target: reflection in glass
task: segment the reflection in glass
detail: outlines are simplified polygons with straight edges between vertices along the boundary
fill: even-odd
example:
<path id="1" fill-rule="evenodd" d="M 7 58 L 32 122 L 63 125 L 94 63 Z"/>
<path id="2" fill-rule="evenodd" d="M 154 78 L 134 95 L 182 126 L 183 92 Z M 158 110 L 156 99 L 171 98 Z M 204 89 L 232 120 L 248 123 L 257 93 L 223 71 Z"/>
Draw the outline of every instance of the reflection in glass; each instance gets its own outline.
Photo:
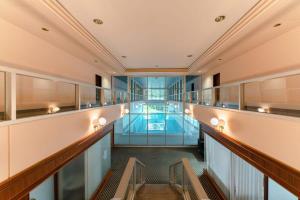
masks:
<path id="1" fill-rule="evenodd" d="M 300 74 L 266 80 L 247 83 L 244 84 L 244 109 L 246 110 L 264 112 L 283 115 L 293 116 L 300 117 Z"/>
<path id="2" fill-rule="evenodd" d="M 59 199 L 63 200 L 76 199 L 85 199 L 85 180 L 84 157 L 84 153 L 74 159 L 64 167 L 58 172 L 58 182 L 59 180 L 58 189 L 58 193 Z"/>
<path id="3" fill-rule="evenodd" d="M 17 118 L 48 114 L 73 110 L 77 109 L 76 108 L 75 84 L 66 83 L 62 82 L 58 82 L 39 78 L 22 75 L 16 75 L 16 94 L 17 98 L 16 100 L 17 114 Z"/>
<path id="4" fill-rule="evenodd" d="M 136 145 L 143 144 L 147 144 L 147 126 L 148 116 L 144 114 L 130 114 L 130 144 L 138 144 Z"/>
<path id="5" fill-rule="evenodd" d="M 97 107 L 101 106 L 100 105 L 100 89 L 98 88 L 86 86 L 80 86 L 80 96 L 81 106 L 80 104 L 81 109 Z"/>
<path id="6" fill-rule="evenodd" d="M 183 115 L 181 114 L 168 114 L 166 117 L 166 141 L 167 145 L 182 145 L 183 143 L 183 130 L 184 132 L 183 125 Z"/>
<path id="7" fill-rule="evenodd" d="M 5 108 L 5 74 L 4 72 L 0 72 L 0 121 L 5 120 L 5 111 L 6 113 Z"/>
<path id="8" fill-rule="evenodd" d="M 268 186 L 268 194 L 269 192 L 268 200 L 298 200 L 298 198 L 276 182 L 270 178 L 269 177 Z"/>
<path id="9" fill-rule="evenodd" d="M 238 109 L 239 107 L 239 86 L 237 85 L 233 86 L 222 87 L 218 89 L 220 94 L 219 96 L 219 100 L 216 102 L 216 106 L 221 107 L 234 109 Z"/>
<path id="10" fill-rule="evenodd" d="M 148 88 L 165 88 L 165 77 L 148 77 Z"/>
<path id="11" fill-rule="evenodd" d="M 199 126 L 199 122 L 191 117 L 187 115 L 185 115 L 184 118 L 184 144 L 187 145 L 196 145 L 198 144 L 199 134 L 199 130 L 200 130 Z"/>
<path id="12" fill-rule="evenodd" d="M 114 126 L 114 144 L 121 144 L 119 145 L 125 144 L 129 144 L 129 115 L 126 115 L 124 116 L 118 120 L 115 121 Z"/>

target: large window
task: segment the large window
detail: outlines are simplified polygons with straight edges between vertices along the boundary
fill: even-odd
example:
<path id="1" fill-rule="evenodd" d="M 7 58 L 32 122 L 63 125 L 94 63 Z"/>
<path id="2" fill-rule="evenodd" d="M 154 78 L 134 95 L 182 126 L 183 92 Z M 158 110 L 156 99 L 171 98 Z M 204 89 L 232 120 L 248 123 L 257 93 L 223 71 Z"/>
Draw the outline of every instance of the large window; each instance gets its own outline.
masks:
<path id="1" fill-rule="evenodd" d="M 184 115 L 183 110 L 182 94 L 183 92 L 183 77 L 130 77 L 130 84 L 131 97 L 130 106 L 130 113 L 116 122 L 115 127 L 117 131 L 115 139 L 115 144 L 149 145 L 197 145 L 199 134 L 199 125 L 197 121 L 193 120 L 189 117 Z"/>

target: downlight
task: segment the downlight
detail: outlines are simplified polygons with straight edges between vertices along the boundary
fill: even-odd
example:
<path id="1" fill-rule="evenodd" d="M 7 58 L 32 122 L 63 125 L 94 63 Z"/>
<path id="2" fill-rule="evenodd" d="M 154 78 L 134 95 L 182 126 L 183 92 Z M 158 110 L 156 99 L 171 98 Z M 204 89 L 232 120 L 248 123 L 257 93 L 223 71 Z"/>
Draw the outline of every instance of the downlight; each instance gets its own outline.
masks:
<path id="1" fill-rule="evenodd" d="M 98 25 L 104 24 L 103 23 L 103 21 L 101 19 L 97 18 L 96 18 L 92 20 L 94 21 L 93 22 Z"/>
<path id="2" fill-rule="evenodd" d="M 46 32 L 50 31 L 49 30 L 48 28 L 43 27 L 40 29 Z"/>
<path id="3" fill-rule="evenodd" d="M 215 18 L 215 22 L 220 22 L 224 20 L 225 20 L 226 17 L 223 15 L 221 15 Z"/>
<path id="4" fill-rule="evenodd" d="M 190 54 L 186 56 L 189 58 L 194 57 L 192 56 L 194 55 Z"/>
<path id="5" fill-rule="evenodd" d="M 282 25 L 281 23 L 278 23 L 273 26 L 274 27 L 278 27 Z"/>

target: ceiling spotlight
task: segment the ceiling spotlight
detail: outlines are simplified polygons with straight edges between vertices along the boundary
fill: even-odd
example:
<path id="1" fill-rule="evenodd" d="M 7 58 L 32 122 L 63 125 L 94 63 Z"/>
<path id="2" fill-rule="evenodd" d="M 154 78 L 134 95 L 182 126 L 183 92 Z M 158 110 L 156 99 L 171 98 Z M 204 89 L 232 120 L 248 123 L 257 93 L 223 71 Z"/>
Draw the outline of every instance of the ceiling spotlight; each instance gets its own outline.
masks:
<path id="1" fill-rule="evenodd" d="M 220 22 L 224 20 L 225 20 L 226 17 L 224 15 L 220 15 L 222 16 L 219 16 L 215 18 L 215 22 Z"/>
<path id="2" fill-rule="evenodd" d="M 44 27 L 42 27 L 41 30 L 48 32 L 50 30 Z"/>
<path id="3" fill-rule="evenodd" d="M 186 56 L 189 57 L 189 58 L 194 56 L 191 54 L 190 54 Z"/>
<path id="4" fill-rule="evenodd" d="M 278 23 L 273 26 L 273 27 L 277 27 L 281 26 L 281 23 Z"/>
<path id="5" fill-rule="evenodd" d="M 126 58 L 128 57 L 126 56 L 120 56 L 125 59 Z"/>
<path id="6" fill-rule="evenodd" d="M 100 19 L 97 18 L 93 19 L 93 22 L 98 25 L 104 24 L 102 23 L 104 22 Z"/>

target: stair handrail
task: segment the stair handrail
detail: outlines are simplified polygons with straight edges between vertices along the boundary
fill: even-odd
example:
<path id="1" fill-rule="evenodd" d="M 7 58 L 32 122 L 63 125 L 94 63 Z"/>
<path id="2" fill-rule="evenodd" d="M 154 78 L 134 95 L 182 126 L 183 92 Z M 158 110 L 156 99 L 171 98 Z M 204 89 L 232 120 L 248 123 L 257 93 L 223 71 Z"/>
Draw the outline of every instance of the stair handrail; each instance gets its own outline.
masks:
<path id="1" fill-rule="evenodd" d="M 169 178 L 170 184 L 176 188 L 183 196 L 185 200 L 189 200 L 191 199 L 189 193 L 188 187 L 188 183 L 185 181 L 186 177 L 189 181 L 196 195 L 198 200 L 200 200 L 209 199 L 205 191 L 200 182 L 198 177 L 193 169 L 190 164 L 189 160 L 186 158 L 182 158 L 182 159 L 176 162 L 169 166 Z M 177 174 L 176 166 L 181 165 L 183 166 L 183 170 L 181 172 L 182 180 L 181 184 L 177 184 L 176 180 Z"/>
<path id="2" fill-rule="evenodd" d="M 137 191 L 141 188 L 140 187 L 144 185 L 145 183 L 144 168 L 145 170 L 146 165 L 136 158 L 134 157 L 130 157 L 127 164 L 122 176 L 118 187 L 114 196 L 111 200 L 133 200 Z M 139 172 L 139 176 L 140 180 L 137 180 L 137 174 Z M 137 172 L 138 167 L 139 165 L 140 167 L 138 172 Z M 131 177 L 133 182 L 131 183 L 130 184 Z M 132 185 L 131 189 L 130 185 Z"/>

